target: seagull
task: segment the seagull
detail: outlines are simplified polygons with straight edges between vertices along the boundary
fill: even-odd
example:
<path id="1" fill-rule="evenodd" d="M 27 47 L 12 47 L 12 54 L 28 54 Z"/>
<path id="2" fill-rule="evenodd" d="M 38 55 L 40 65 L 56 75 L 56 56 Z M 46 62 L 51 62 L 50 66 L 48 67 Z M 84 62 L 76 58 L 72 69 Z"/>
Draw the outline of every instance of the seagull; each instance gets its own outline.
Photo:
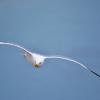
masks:
<path id="1" fill-rule="evenodd" d="M 22 50 L 23 54 L 23 55 L 30 64 L 32 64 L 32 66 L 34 66 L 36 68 L 42 67 L 41 66 L 44 62 L 46 59 L 59 59 L 69 61 L 75 63 L 79 65 L 85 69 L 89 71 L 95 75 L 99 77 L 100 77 L 100 75 L 98 74 L 94 71 L 89 68 L 83 64 L 75 60 L 68 57 L 58 56 L 57 55 L 53 56 L 46 56 L 41 54 L 35 53 L 34 53 L 19 45 L 7 42 L 0 42 L 0 45 L 6 45 L 16 47 Z"/>

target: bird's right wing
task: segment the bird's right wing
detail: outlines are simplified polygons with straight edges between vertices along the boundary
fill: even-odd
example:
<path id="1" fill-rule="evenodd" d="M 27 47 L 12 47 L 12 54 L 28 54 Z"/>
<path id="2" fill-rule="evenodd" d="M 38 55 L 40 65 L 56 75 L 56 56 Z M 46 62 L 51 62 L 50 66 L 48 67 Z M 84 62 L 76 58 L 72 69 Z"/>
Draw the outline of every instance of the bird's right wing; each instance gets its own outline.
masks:
<path id="1" fill-rule="evenodd" d="M 28 54 L 31 55 L 31 52 L 26 49 L 23 47 L 16 44 L 5 42 L 0 42 L 0 45 L 7 45 L 19 48 L 19 49 L 23 50 L 23 52 Z"/>

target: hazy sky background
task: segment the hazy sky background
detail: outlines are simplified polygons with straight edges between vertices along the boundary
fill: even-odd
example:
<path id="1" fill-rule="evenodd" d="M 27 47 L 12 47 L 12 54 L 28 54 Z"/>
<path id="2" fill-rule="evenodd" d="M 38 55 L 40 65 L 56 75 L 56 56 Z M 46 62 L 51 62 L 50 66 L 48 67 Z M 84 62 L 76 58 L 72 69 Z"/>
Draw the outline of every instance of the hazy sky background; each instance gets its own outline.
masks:
<path id="1" fill-rule="evenodd" d="M 0 0 L 0 41 L 11 42 L 19 44 L 34 52 L 45 54 L 51 54 L 49 55 L 55 54 L 67 56 L 77 60 L 85 64 L 95 71 L 100 74 L 100 0 Z M 0 46 L 0 100 L 100 100 L 100 78 L 93 75 L 89 72 L 80 67 L 80 66 L 73 63 L 59 60 L 50 60 L 46 61 L 40 69 L 35 69 L 29 64 L 26 61 L 19 50 L 15 48 L 6 46 Z"/>

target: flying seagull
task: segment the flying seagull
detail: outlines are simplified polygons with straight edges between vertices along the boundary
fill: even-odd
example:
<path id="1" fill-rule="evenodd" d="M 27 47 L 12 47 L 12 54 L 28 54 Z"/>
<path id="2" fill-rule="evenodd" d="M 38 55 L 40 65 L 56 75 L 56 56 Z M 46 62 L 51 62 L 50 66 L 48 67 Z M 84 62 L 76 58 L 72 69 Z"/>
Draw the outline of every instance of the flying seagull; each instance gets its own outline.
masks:
<path id="1" fill-rule="evenodd" d="M 16 47 L 22 50 L 23 52 L 24 57 L 25 57 L 30 64 L 33 64 L 31 65 L 37 68 L 38 68 L 43 64 L 46 59 L 60 59 L 68 61 L 73 62 L 79 65 L 85 69 L 89 71 L 95 75 L 99 77 L 100 77 L 100 75 L 95 72 L 89 68 L 87 67 L 83 64 L 73 59 L 67 57 L 59 56 L 47 56 L 35 53 L 34 53 L 19 45 L 11 43 L 4 42 L 0 42 L 0 45 L 7 45 L 11 46 Z"/>

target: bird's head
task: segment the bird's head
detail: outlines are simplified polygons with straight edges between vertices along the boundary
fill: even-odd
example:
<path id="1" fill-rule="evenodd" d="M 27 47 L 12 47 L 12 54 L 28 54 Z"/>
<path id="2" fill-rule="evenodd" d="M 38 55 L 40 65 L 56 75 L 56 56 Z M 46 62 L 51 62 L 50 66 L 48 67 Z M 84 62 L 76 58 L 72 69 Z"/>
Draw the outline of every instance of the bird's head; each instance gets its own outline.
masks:
<path id="1" fill-rule="evenodd" d="M 36 68 L 40 68 L 43 63 L 44 63 L 45 57 L 41 55 L 37 54 L 33 54 L 34 60 L 33 66 Z"/>

